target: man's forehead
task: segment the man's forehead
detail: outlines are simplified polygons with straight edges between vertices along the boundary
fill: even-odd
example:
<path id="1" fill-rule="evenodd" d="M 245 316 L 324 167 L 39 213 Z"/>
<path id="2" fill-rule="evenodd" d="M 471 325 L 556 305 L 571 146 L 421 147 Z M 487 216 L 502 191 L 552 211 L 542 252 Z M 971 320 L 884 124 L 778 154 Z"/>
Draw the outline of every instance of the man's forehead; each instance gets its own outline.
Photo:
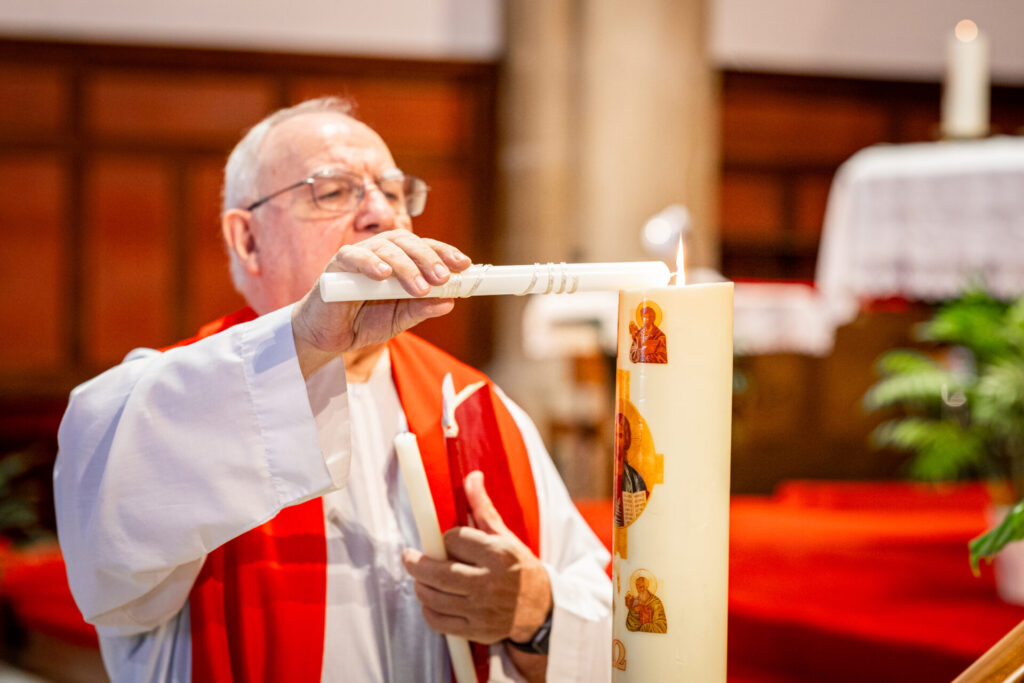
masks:
<path id="1" fill-rule="evenodd" d="M 328 165 L 342 165 L 346 162 L 359 164 L 377 162 L 386 167 L 392 166 L 389 151 L 381 138 L 366 124 L 338 112 L 311 112 L 298 115 L 281 122 L 269 131 L 260 153 L 260 165 L 269 169 L 288 169 L 285 173 L 306 172 Z"/>
<path id="2" fill-rule="evenodd" d="M 305 112 L 291 116 L 278 123 L 273 127 L 268 135 L 268 139 L 274 137 L 315 137 L 356 135 L 360 132 L 371 130 L 365 124 L 341 112 L 327 111 Z"/>

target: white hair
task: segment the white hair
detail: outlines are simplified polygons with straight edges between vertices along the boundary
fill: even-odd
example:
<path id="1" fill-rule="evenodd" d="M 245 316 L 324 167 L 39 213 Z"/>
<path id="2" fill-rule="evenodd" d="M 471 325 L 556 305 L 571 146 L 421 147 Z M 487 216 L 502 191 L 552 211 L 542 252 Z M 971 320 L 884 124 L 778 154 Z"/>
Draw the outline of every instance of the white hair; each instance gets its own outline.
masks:
<path id="1" fill-rule="evenodd" d="M 354 103 L 350 100 L 333 96 L 326 96 L 305 101 L 293 106 L 281 109 L 269 115 L 251 128 L 247 132 L 230 153 L 225 166 L 222 194 L 222 212 L 238 208 L 244 208 L 258 200 L 257 179 L 260 171 L 258 159 L 261 147 L 271 129 L 286 120 L 305 114 L 326 112 L 354 118 Z M 228 244 L 231 276 L 235 287 L 241 291 L 243 272 L 236 252 Z"/>

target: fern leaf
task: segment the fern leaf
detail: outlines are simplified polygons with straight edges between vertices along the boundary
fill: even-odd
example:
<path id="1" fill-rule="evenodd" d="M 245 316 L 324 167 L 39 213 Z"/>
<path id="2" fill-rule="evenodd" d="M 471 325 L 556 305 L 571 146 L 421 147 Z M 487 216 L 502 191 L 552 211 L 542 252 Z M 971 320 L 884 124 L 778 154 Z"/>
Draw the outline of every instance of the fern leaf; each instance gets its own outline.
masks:
<path id="1" fill-rule="evenodd" d="M 918 351 L 907 349 L 897 349 L 882 354 L 875 363 L 875 370 L 884 377 L 894 375 L 911 374 L 939 370 L 938 364 L 930 357 Z"/>
<path id="2" fill-rule="evenodd" d="M 869 411 L 899 404 L 911 404 L 923 406 L 938 406 L 941 402 L 944 388 L 948 393 L 967 390 L 967 385 L 963 378 L 933 365 L 931 369 L 893 375 L 884 378 L 875 384 L 864 396 L 864 405 Z"/>
<path id="3" fill-rule="evenodd" d="M 964 427 L 954 420 L 934 420 L 923 418 L 905 418 L 884 423 L 873 431 L 872 439 L 876 446 L 890 447 L 916 453 L 909 465 L 910 473 L 914 478 L 931 481 L 952 480 L 979 469 L 985 461 L 986 453 L 985 433 L 980 429 L 973 427 Z"/>
<path id="4" fill-rule="evenodd" d="M 1008 306 L 983 292 L 976 291 L 965 294 L 963 298 L 946 303 L 939 308 L 932 320 L 919 328 L 919 336 L 925 340 L 960 345 L 971 350 L 981 364 L 1012 354 L 1013 345 L 1007 337 L 1004 322 Z"/>

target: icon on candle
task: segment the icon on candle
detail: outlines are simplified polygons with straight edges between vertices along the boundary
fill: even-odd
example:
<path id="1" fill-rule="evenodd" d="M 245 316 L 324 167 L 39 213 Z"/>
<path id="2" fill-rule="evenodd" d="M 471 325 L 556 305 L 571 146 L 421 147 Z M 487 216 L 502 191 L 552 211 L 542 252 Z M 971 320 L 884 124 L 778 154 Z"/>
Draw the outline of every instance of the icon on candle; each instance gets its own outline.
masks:
<path id="1" fill-rule="evenodd" d="M 625 645 L 618 639 L 613 639 L 612 648 L 612 663 L 613 667 L 624 672 L 626 670 L 627 666 Z"/>
<path id="2" fill-rule="evenodd" d="M 613 519 L 615 530 L 615 552 L 621 557 L 628 558 L 628 550 L 626 529 L 640 517 L 646 507 L 655 485 L 663 483 L 663 456 L 656 452 L 653 436 L 646 421 L 628 397 L 628 383 L 629 371 L 617 370 L 621 376 L 618 385 L 621 393 L 617 398 L 617 415 L 616 420 L 613 501 Z"/>
<path id="3" fill-rule="evenodd" d="M 628 612 L 626 620 L 626 627 L 630 632 L 667 633 L 667 619 L 662 600 L 656 596 L 658 581 L 647 569 L 637 569 L 630 577 L 630 589 L 624 599 Z"/>
<path id="4" fill-rule="evenodd" d="M 645 299 L 638 305 L 635 315 L 636 320 L 629 323 L 629 331 L 632 342 L 630 350 L 630 360 L 634 363 L 656 363 L 663 364 L 667 363 L 667 341 L 666 336 L 660 328 L 663 315 L 661 307 L 654 301 Z"/>
<path id="5" fill-rule="evenodd" d="M 628 462 L 628 455 L 632 440 L 632 430 L 627 417 L 622 413 L 618 413 L 616 421 L 615 446 L 616 450 L 616 463 L 615 476 L 617 484 L 615 490 L 614 521 L 617 526 L 623 527 L 632 524 L 639 516 L 645 507 L 650 494 L 647 485 L 639 471 Z"/>

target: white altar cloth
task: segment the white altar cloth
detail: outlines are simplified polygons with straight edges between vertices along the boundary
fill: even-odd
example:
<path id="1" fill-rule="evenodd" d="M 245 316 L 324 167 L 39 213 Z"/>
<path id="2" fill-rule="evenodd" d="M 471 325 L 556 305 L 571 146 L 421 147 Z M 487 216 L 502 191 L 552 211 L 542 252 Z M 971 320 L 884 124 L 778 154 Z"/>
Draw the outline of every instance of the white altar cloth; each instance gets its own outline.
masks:
<path id="1" fill-rule="evenodd" d="M 839 168 L 830 191 L 817 265 L 816 286 L 835 328 L 852 321 L 864 300 L 895 297 L 931 302 L 954 297 L 972 282 L 983 284 L 992 294 L 1007 298 L 1024 292 L 1024 137 L 997 137 L 984 140 L 873 146 L 857 153 Z"/>
<path id="2" fill-rule="evenodd" d="M 802 284 L 772 283 L 737 283 L 735 294 L 734 342 L 737 354 L 798 353 L 820 357 L 832 351 L 836 330 L 855 319 L 864 301 L 895 297 L 921 301 L 937 301 L 954 297 L 972 283 L 982 284 L 995 295 L 1005 299 L 1024 293 L 1024 137 L 998 137 L 983 140 L 872 146 L 857 153 L 839 168 L 830 191 L 813 288 Z M 549 358 L 597 351 L 614 354 L 617 294 L 599 292 L 585 299 L 579 294 L 537 298 L 526 306 L 524 340 L 528 357 Z"/>

